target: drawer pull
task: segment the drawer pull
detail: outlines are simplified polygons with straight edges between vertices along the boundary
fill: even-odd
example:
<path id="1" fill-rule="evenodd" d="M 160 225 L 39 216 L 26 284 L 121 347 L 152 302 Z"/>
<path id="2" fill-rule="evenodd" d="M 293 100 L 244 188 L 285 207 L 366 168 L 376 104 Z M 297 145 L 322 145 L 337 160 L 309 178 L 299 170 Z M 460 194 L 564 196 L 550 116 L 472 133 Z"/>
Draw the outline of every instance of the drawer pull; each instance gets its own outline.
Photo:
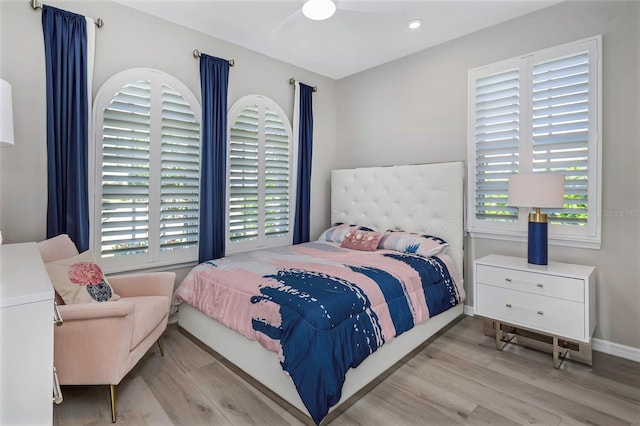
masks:
<path id="1" fill-rule="evenodd" d="M 525 284 L 531 285 L 535 285 L 534 284 L 539 288 L 543 288 L 545 286 L 541 283 L 538 283 L 529 281 L 519 280 L 518 282 Z M 505 281 L 509 283 L 513 283 L 515 281 L 511 278 L 506 276 Z"/>
<path id="2" fill-rule="evenodd" d="M 524 310 L 537 312 L 536 313 L 539 315 L 544 315 L 544 312 L 541 310 L 536 310 L 528 308 L 516 306 L 518 308 Z M 505 303 L 505 307 L 510 308 L 514 308 L 514 307 L 511 303 L 507 303 L 506 305 Z"/>
<path id="3" fill-rule="evenodd" d="M 59 311 L 57 302 L 54 301 L 54 323 L 56 326 L 60 326 L 63 324 L 63 320 Z"/>

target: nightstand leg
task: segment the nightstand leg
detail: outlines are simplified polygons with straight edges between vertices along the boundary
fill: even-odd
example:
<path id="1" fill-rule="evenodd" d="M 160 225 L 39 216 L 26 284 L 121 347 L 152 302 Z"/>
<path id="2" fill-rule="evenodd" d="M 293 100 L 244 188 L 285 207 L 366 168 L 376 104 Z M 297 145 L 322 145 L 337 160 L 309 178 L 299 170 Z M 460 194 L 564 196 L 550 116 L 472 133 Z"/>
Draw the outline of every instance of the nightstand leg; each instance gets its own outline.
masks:
<path id="1" fill-rule="evenodd" d="M 568 352 L 568 348 L 561 348 L 558 343 L 558 338 L 554 336 L 553 339 L 553 362 L 554 368 L 558 369 L 566 358 Z"/>
<path id="2" fill-rule="evenodd" d="M 496 333 L 495 332 L 496 345 L 496 349 L 500 351 L 516 336 L 512 333 L 508 333 L 506 338 L 503 337 L 502 324 L 498 321 L 494 321 Z"/>

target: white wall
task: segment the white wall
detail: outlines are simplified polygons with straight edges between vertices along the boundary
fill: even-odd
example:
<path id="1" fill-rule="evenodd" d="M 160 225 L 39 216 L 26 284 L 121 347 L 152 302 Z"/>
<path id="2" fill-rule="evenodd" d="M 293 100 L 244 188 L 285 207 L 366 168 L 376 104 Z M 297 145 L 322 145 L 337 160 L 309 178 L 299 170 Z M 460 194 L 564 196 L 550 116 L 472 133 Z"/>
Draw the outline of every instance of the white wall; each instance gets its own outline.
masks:
<path id="1" fill-rule="evenodd" d="M 545 48 L 599 34 L 603 34 L 603 195 L 602 250 L 591 250 L 550 246 L 550 259 L 595 265 L 597 269 L 597 325 L 595 337 L 640 350 L 640 204 L 640 124 L 640 2 L 594 1 L 569 1 L 519 18 L 338 81 L 339 110 L 338 133 L 340 154 L 337 165 L 344 167 L 466 160 L 467 134 L 467 73 L 469 69 Z M 472 260 L 490 253 L 510 254 L 526 256 L 526 244 L 467 238 L 466 288 L 472 305 Z"/>
<path id="2" fill-rule="evenodd" d="M 293 105 L 293 88 L 288 81 L 291 76 L 309 85 L 317 85 L 319 90 L 314 95 L 314 151 L 312 171 L 311 237 L 317 236 L 329 221 L 329 182 L 330 170 L 335 168 L 337 119 L 336 112 L 336 82 L 332 80 L 240 47 L 142 13 L 110 1 L 74 1 L 62 2 L 53 0 L 45 2 L 50 5 L 95 18 L 101 17 L 105 22 L 104 27 L 96 31 L 96 52 L 94 86 L 94 96 L 105 81 L 117 72 L 134 67 L 146 67 L 160 69 L 180 79 L 200 98 L 199 62 L 191 53 L 196 48 L 209 55 L 235 59 L 235 66 L 230 69 L 228 106 L 244 95 L 256 93 L 270 97 L 280 105 L 292 121 Z M 1 0 L 0 5 L 0 77 L 12 84 L 14 107 L 15 147 L 0 148 L 0 227 L 5 243 L 43 240 L 46 235 L 46 207 L 47 201 L 46 128 L 44 49 L 40 11 L 34 11 L 25 0 Z"/>

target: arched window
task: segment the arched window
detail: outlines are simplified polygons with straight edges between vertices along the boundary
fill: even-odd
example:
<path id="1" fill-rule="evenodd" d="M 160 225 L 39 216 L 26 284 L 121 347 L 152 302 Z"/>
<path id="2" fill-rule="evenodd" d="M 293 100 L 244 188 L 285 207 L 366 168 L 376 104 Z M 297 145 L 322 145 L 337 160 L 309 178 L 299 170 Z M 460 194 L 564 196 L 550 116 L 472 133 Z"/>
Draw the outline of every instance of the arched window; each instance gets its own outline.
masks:
<path id="1" fill-rule="evenodd" d="M 228 120 L 227 177 L 228 183 L 226 249 L 227 253 L 272 246 L 291 244 L 295 206 L 296 150 L 293 144 L 291 125 L 283 110 L 271 99 L 258 95 L 248 95 L 239 100 L 230 108 Z"/>
<path id="2" fill-rule="evenodd" d="M 97 95 L 94 109 L 95 143 L 93 155 L 93 200 L 92 246 L 106 269 L 112 272 L 187 262 L 197 260 L 198 244 L 200 137 L 200 105 L 191 91 L 177 79 L 163 72 L 151 69 L 130 69 L 113 76 L 103 86 Z"/>

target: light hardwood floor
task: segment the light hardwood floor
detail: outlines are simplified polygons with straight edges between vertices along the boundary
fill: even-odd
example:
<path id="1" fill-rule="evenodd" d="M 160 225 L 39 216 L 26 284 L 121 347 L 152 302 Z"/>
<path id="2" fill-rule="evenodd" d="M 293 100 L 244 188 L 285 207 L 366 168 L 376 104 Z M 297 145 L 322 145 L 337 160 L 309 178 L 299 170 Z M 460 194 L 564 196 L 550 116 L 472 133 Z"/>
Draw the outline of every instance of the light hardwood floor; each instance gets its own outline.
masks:
<path id="1" fill-rule="evenodd" d="M 331 422 L 330 426 L 363 425 L 500 425 L 536 424 L 565 426 L 583 424 L 612 426 L 619 425 L 640 425 L 640 364 L 595 352 L 592 367 L 567 360 L 558 371 L 552 367 L 551 355 L 510 344 L 502 352 L 496 351 L 493 339 L 483 334 L 482 323 L 478 318 L 466 317 L 404 363 L 383 381 Z M 170 325 L 164 337 L 165 357 L 161 357 L 155 345 L 116 389 L 119 425 L 301 425 L 300 421 L 228 369 L 178 331 L 176 325 Z M 63 388 L 64 403 L 54 408 L 54 426 L 110 425 L 108 386 L 67 386 Z"/>

